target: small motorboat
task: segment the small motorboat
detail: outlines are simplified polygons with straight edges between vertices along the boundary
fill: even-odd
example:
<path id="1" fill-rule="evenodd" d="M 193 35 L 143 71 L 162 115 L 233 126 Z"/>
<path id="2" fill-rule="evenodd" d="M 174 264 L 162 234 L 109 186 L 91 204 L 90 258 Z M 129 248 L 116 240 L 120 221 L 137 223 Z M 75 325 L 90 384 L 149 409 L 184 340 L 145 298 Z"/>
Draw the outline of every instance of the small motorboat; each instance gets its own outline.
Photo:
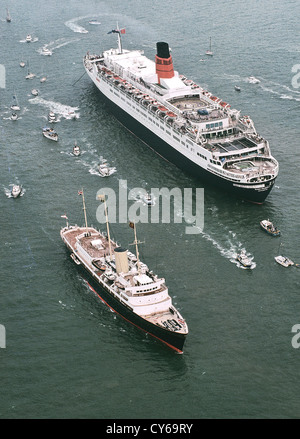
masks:
<path id="1" fill-rule="evenodd" d="M 116 170 L 117 169 L 113 167 L 109 167 L 109 166 L 105 159 L 103 159 L 101 164 L 99 165 L 98 170 L 101 177 L 105 177 L 109 176 L 115 172 Z"/>
<path id="2" fill-rule="evenodd" d="M 292 266 L 294 265 L 294 262 L 290 259 L 287 257 L 280 255 L 274 258 L 277 263 L 285 267 Z"/>
<path id="3" fill-rule="evenodd" d="M 91 20 L 90 19 L 89 24 L 94 25 L 99 25 L 102 23 L 96 20 Z"/>
<path id="4" fill-rule="evenodd" d="M 154 205 L 154 201 L 152 197 L 152 194 L 148 192 L 147 193 L 143 198 L 142 198 L 145 204 L 149 205 L 147 206 L 152 206 Z"/>
<path id="5" fill-rule="evenodd" d="M 13 111 L 20 111 L 20 106 L 16 104 L 14 105 L 12 105 L 11 108 Z"/>
<path id="6" fill-rule="evenodd" d="M 236 85 L 234 86 L 236 87 L 234 87 L 236 91 L 240 92 L 241 90 L 240 86 Z"/>
<path id="7" fill-rule="evenodd" d="M 46 76 L 43 76 L 40 80 L 41 83 L 46 82 L 47 78 Z"/>
<path id="8" fill-rule="evenodd" d="M 236 259 L 243 267 L 247 268 L 251 268 L 252 266 L 252 261 L 246 254 L 244 250 L 237 254 Z"/>
<path id="9" fill-rule="evenodd" d="M 250 83 L 255 84 L 260 83 L 260 80 L 254 77 L 255 76 L 250 76 L 248 79 Z"/>
<path id="10" fill-rule="evenodd" d="M 32 37 L 29 33 L 26 37 L 25 41 L 29 43 L 32 42 Z"/>
<path id="11" fill-rule="evenodd" d="M 32 88 L 31 93 L 33 96 L 38 96 L 39 93 L 37 89 L 33 89 Z"/>
<path id="12" fill-rule="evenodd" d="M 51 122 L 56 122 L 56 116 L 54 112 L 50 111 L 48 115 L 48 121 Z"/>
<path id="13" fill-rule="evenodd" d="M 24 68 L 26 64 L 24 61 L 22 61 L 19 63 L 20 67 Z"/>
<path id="14" fill-rule="evenodd" d="M 22 190 L 22 186 L 20 185 L 18 185 L 14 184 L 11 191 L 11 194 L 13 198 L 18 198 L 16 197 L 20 196 Z"/>
<path id="15" fill-rule="evenodd" d="M 81 153 L 80 148 L 76 143 L 73 147 L 73 155 L 75 156 L 79 156 Z"/>
<path id="16" fill-rule="evenodd" d="M 262 220 L 260 223 L 261 228 L 267 232 L 269 234 L 273 236 L 280 236 L 280 230 L 278 230 L 278 228 L 274 226 L 272 222 L 268 220 Z"/>
<path id="17" fill-rule="evenodd" d="M 45 56 L 50 56 L 52 55 L 52 51 L 48 48 L 45 46 L 42 48 L 41 54 Z"/>
<path id="18" fill-rule="evenodd" d="M 34 78 L 36 75 L 32 73 L 28 72 L 28 73 L 25 77 L 26 79 L 30 79 L 30 80 Z"/>
<path id="19" fill-rule="evenodd" d="M 70 111 L 68 114 L 68 118 L 73 119 L 71 120 L 75 120 L 77 117 L 75 112 L 74 111 Z"/>
<path id="20" fill-rule="evenodd" d="M 45 127 L 42 132 L 44 136 L 45 137 L 49 139 L 54 141 L 58 141 L 58 134 L 52 129 L 54 128 Z"/>
<path id="21" fill-rule="evenodd" d="M 11 116 L 11 120 L 15 120 L 14 121 L 18 119 L 18 117 L 17 113 L 13 112 Z"/>

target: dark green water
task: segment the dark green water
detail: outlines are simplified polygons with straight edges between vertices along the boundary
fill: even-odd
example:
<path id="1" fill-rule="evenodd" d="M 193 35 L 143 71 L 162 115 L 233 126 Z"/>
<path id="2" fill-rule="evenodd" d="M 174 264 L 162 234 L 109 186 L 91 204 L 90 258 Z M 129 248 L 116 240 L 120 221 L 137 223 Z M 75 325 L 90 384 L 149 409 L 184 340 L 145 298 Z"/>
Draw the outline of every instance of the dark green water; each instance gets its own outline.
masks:
<path id="1" fill-rule="evenodd" d="M 237 1 L 161 1 L 159 9 L 153 1 L 138 0 L 109 2 L 87 1 L 25 1 L 20 4 L 7 2 L 13 20 L 9 25 L 5 20 L 5 7 L 0 13 L 1 63 L 6 68 L 6 89 L 0 89 L 0 164 L 1 168 L 0 221 L 1 246 L 0 323 L 6 330 L 6 348 L 0 349 L 0 418 L 98 418 L 103 419 L 166 418 L 299 418 L 300 402 L 298 388 L 300 351 L 292 347 L 292 327 L 299 322 L 299 290 L 300 270 L 293 267 L 286 269 L 276 264 L 273 257 L 282 252 L 299 263 L 299 112 L 300 90 L 293 86 L 292 66 L 299 64 L 298 18 L 299 2 L 252 1 L 251 5 Z M 92 83 L 86 75 L 73 85 L 83 73 L 82 58 L 88 49 L 92 53 L 116 46 L 115 36 L 106 34 L 118 23 L 127 30 L 122 42 L 125 48 L 142 48 L 148 57 L 154 58 L 156 41 L 169 41 L 175 68 L 253 118 L 257 131 L 269 140 L 273 154 L 281 165 L 276 185 L 263 206 L 249 205 L 205 187 L 204 230 L 198 235 L 185 235 L 185 223 L 143 224 L 138 227 L 139 238 L 145 242 L 140 249 L 142 258 L 157 274 L 164 276 L 174 302 L 186 319 L 190 330 L 183 355 L 179 355 L 126 323 L 102 304 L 81 279 L 66 252 L 59 235 L 65 212 L 71 222 L 83 223 L 81 200 L 76 191 L 84 187 L 89 223 L 96 225 L 97 191 L 105 185 L 117 191 L 121 180 L 127 180 L 127 188 L 195 188 L 203 185 L 164 161 L 133 136 L 108 113 Z M 57 144 L 43 138 L 41 132 L 50 108 L 59 115 L 60 121 L 54 126 L 61 138 Z M 253 257 L 255 268 L 249 271 L 238 268 L 234 259 L 236 252 L 243 248 Z M 131 230 L 124 224 L 113 224 L 112 233 L 125 247 L 133 240 Z M 95 172 L 101 155 L 118 170 L 108 179 L 101 179 Z M 282 231 L 280 239 L 269 237 L 259 227 L 260 219 L 271 219 Z M 8 119 L 14 90 L 21 106 L 20 120 L 14 122 Z M 23 184 L 23 196 L 15 200 L 8 197 L 9 185 L 16 182 Z M 26 70 L 19 67 L 20 60 L 29 61 L 30 70 L 38 76 L 33 81 L 25 80 Z M 200 62 L 212 36 L 214 57 Z M 77 159 L 70 154 L 75 140 L 84 153 Z M 54 51 L 51 57 L 41 56 L 39 51 L 45 44 Z M 22 42 L 29 32 L 39 40 L 29 44 Z M 262 81 L 255 86 L 246 81 L 252 74 Z M 78 120 L 70 120 L 69 111 L 76 111 Z M 40 90 L 38 98 L 31 95 L 32 87 Z M 236 82 L 243 88 L 241 93 L 234 92 Z M 47 74 L 47 82 L 41 84 L 38 78 Z M 102 25 L 88 25 L 95 17 Z"/>

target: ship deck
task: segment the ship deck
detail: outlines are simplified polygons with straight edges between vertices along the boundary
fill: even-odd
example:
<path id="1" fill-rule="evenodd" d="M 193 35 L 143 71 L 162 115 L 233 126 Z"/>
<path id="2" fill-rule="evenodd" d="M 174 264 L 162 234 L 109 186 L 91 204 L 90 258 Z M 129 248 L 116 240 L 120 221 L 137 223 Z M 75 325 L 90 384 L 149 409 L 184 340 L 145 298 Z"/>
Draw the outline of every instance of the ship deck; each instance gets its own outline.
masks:
<path id="1" fill-rule="evenodd" d="M 213 143 L 213 145 L 218 151 L 223 153 L 240 151 L 240 150 L 248 148 L 252 148 L 257 146 L 257 144 L 249 139 L 243 136 L 239 136 L 241 137 L 226 140 L 225 137 L 222 142 L 218 141 L 217 137 Z"/>
<path id="2" fill-rule="evenodd" d="M 109 244 L 107 240 L 99 232 L 92 228 L 80 227 L 82 228 L 77 228 L 71 229 L 66 233 L 64 235 L 70 246 L 75 250 L 76 248 L 77 237 L 87 232 L 87 236 L 82 236 L 80 239 L 80 244 L 87 252 L 92 258 L 102 258 L 109 255 Z M 116 243 L 111 240 L 111 247 L 112 251 L 117 247 Z M 97 240 L 101 240 L 101 245 L 99 241 L 97 244 Z"/>

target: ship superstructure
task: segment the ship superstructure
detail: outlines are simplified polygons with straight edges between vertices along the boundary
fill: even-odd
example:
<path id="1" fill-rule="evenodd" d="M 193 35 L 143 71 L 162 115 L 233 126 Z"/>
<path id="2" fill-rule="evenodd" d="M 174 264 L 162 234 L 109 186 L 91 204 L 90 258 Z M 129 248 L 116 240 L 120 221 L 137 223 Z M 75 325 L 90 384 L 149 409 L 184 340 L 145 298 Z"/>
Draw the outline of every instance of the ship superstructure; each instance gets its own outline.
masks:
<path id="1" fill-rule="evenodd" d="M 136 254 L 121 247 L 110 238 L 109 227 L 107 220 L 107 229 L 105 233 L 86 225 L 84 227 L 67 225 L 60 230 L 61 237 L 68 249 L 72 259 L 83 271 L 91 288 L 108 306 L 128 321 L 148 333 L 160 340 L 178 352 L 182 353 L 185 340 L 188 333 L 188 326 L 179 312 L 172 303 L 164 278 L 160 278 L 150 270 L 146 264 L 139 260 L 138 243 L 136 236 L 136 230 L 134 222 L 129 225 L 134 229 L 135 237 Z M 105 206 L 106 215 L 107 210 Z"/>
<path id="2" fill-rule="evenodd" d="M 99 55 L 87 54 L 84 58 L 84 66 L 91 79 L 108 101 L 115 115 L 130 131 L 134 132 L 161 155 L 198 178 L 208 181 L 247 200 L 261 204 L 272 189 L 279 170 L 278 163 L 271 153 L 268 141 L 257 133 L 252 119 L 248 116 L 241 116 L 240 111 L 234 109 L 226 102 L 204 89 L 193 81 L 175 71 L 168 44 L 164 42 L 157 43 L 157 53 L 154 61 L 147 58 L 141 50 L 128 51 L 122 48 L 120 31 L 116 30 L 118 37 L 118 47 L 105 51 Z"/>

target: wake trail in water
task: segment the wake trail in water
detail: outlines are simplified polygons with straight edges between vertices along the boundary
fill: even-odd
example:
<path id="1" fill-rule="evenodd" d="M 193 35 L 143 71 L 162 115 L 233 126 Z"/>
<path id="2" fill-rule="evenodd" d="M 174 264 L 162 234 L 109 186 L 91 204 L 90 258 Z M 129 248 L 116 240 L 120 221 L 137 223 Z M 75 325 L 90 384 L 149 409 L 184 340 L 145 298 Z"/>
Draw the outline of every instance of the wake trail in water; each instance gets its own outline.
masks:
<path id="1" fill-rule="evenodd" d="M 80 26 L 77 22 L 83 19 L 85 19 L 89 17 L 90 16 L 82 16 L 80 17 L 76 17 L 67 21 L 64 23 L 65 25 L 66 26 L 74 32 L 77 33 L 88 33 L 88 32 L 84 27 Z"/>
<path id="2" fill-rule="evenodd" d="M 58 102 L 47 100 L 43 98 L 39 97 L 36 97 L 28 100 L 31 104 L 40 105 L 47 107 L 48 109 L 56 114 L 61 116 L 65 118 L 66 119 L 79 118 L 79 113 L 75 113 L 80 109 L 78 107 L 74 107 L 62 104 Z"/>

